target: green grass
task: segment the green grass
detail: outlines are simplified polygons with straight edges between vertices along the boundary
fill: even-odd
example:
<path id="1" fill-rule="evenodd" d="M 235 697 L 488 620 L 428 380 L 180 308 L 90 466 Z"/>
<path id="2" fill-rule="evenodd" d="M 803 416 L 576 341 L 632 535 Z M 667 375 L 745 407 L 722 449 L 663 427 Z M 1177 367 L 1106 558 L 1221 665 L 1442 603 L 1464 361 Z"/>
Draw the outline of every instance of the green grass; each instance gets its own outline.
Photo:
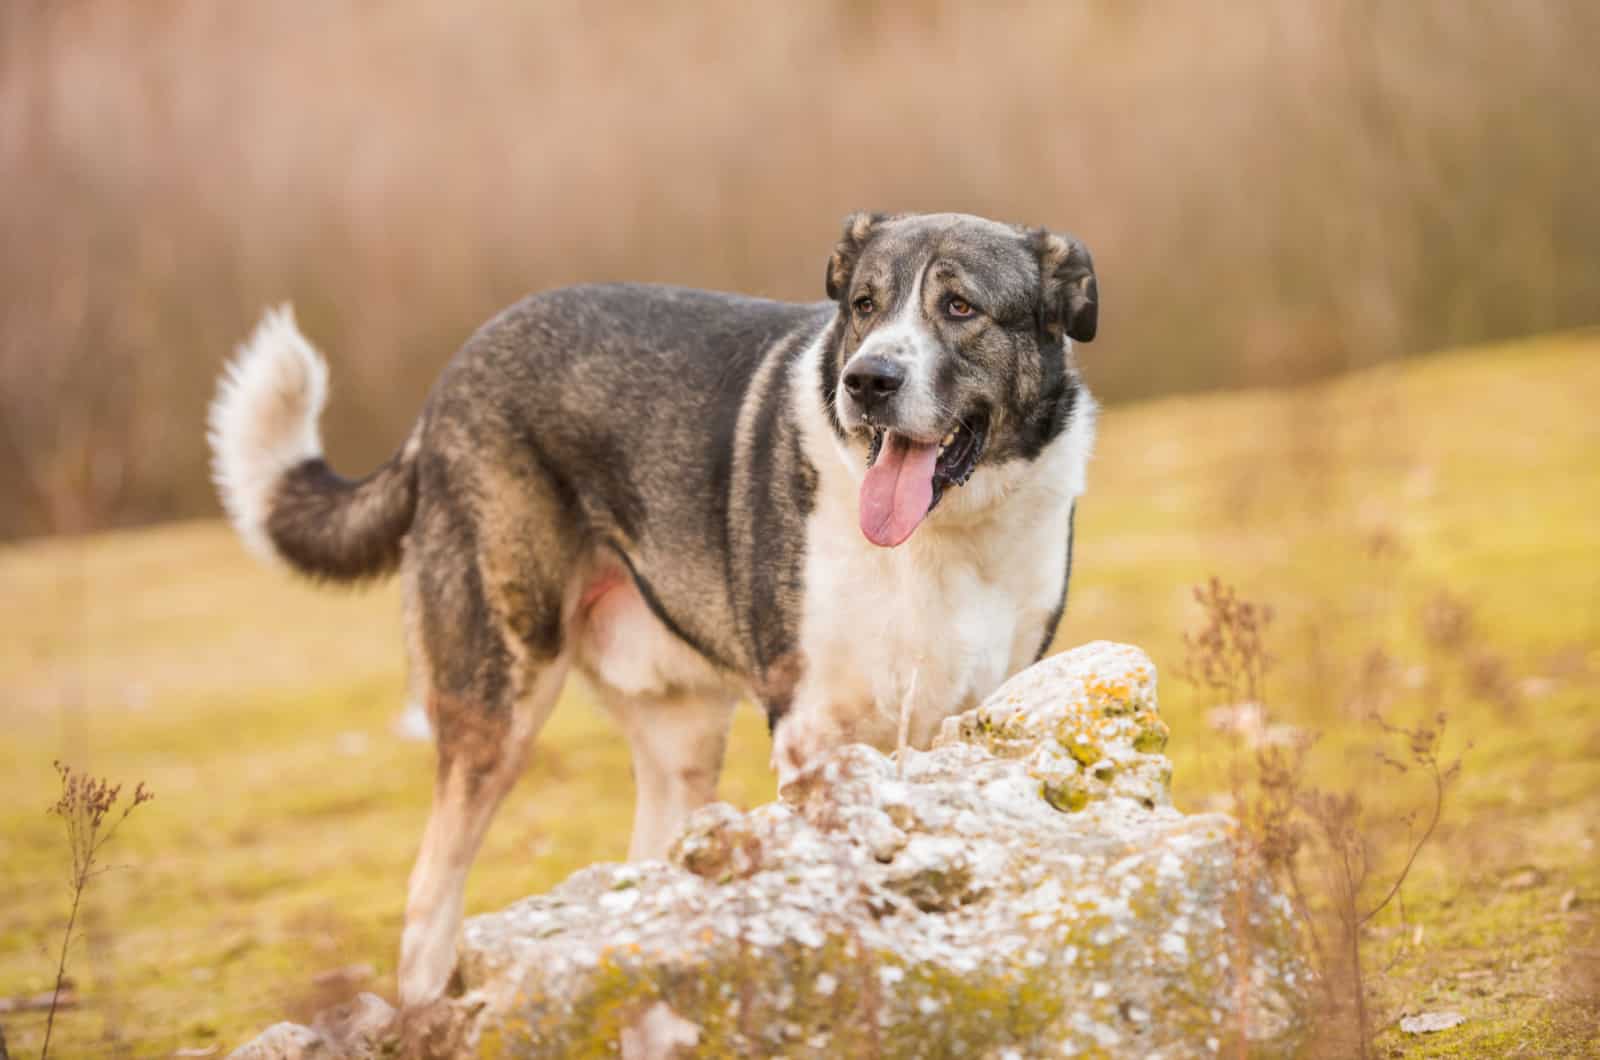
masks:
<path id="1" fill-rule="evenodd" d="M 1380 643 L 1406 668 L 1459 668 L 1423 647 L 1419 610 L 1445 589 L 1472 607 L 1475 652 L 1495 654 L 1523 694 L 1507 708 L 1453 677 L 1443 692 L 1454 750 L 1472 742 L 1443 826 L 1405 889 L 1405 923 L 1386 913 L 1370 939 L 1382 1047 L 1417 1055 L 1583 1055 L 1596 1033 L 1558 994 L 1578 978 L 1572 957 L 1600 906 L 1600 561 L 1600 335 L 1577 335 L 1420 361 L 1302 389 L 1177 399 L 1107 412 L 1081 515 L 1073 596 L 1057 646 L 1105 637 L 1142 644 L 1160 665 L 1180 805 L 1213 806 L 1227 791 L 1228 743 L 1205 725 L 1206 703 L 1179 681 L 1183 632 L 1198 620 L 1188 589 L 1214 573 L 1277 609 L 1268 700 L 1284 721 L 1322 731 L 1311 780 L 1327 787 L 1357 785 L 1385 811 L 1414 803 L 1420 792 L 1385 781 L 1362 749 L 1372 732 L 1351 703 L 1362 656 Z M 52 758 L 157 791 L 108 849 L 116 869 L 91 884 L 84 937 L 70 958 L 83 1003 L 57 1020 L 58 1056 L 112 1051 L 147 1057 L 218 1043 L 224 1051 L 261 1026 L 331 999 L 311 983 L 316 973 L 356 962 L 375 966 L 371 987 L 390 995 L 404 884 L 430 796 L 431 751 L 391 732 L 404 693 L 395 591 L 321 593 L 252 563 L 224 527 L 208 522 L 0 550 L 0 677 L 8 731 L 0 752 L 0 997 L 48 990 L 67 904 L 65 839 L 44 809 L 56 795 Z M 483 911 L 549 886 L 585 863 L 624 856 L 632 800 L 625 743 L 575 687 L 546 730 L 528 775 L 502 811 L 471 880 L 469 909 Z M 764 726 L 753 710 L 741 710 L 721 792 L 749 806 L 772 797 Z M 1458 1007 L 1470 1022 L 1422 1040 L 1391 1029 L 1402 1010 Z M 13 1014 L 3 1025 L 15 1056 L 38 1051 L 44 1017 Z M 1403 680 L 1390 710 L 1402 721 L 1424 704 Z M 1526 867 L 1539 870 L 1531 886 L 1507 886 Z"/>

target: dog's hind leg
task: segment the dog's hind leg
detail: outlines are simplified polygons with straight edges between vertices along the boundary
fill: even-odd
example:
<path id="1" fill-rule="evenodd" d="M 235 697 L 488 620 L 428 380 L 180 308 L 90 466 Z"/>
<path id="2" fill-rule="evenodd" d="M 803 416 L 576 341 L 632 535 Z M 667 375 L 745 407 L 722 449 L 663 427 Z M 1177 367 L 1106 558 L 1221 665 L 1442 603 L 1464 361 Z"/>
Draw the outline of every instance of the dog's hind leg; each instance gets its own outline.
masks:
<path id="1" fill-rule="evenodd" d="M 436 489 L 419 515 L 418 534 L 406 557 L 407 613 L 416 685 L 425 690 L 437 747 L 434 802 L 409 883 L 398 979 L 402 1005 L 427 1004 L 442 995 L 452 972 L 468 872 L 498 806 L 520 776 L 533 740 L 554 708 L 569 666 L 564 630 L 575 543 L 554 504 L 531 472 L 511 482 L 496 468 L 472 467 Z"/>
<path id="2" fill-rule="evenodd" d="M 626 697 L 610 692 L 602 694 L 607 706 L 629 738 L 636 789 L 636 810 L 629 852 L 630 861 L 664 857 L 690 813 L 715 799 L 735 698 L 720 692 L 669 697 Z"/>
<path id="3" fill-rule="evenodd" d="M 456 935 L 462 918 L 465 886 L 470 867 L 498 807 L 522 772 L 531 742 L 551 712 L 565 676 L 565 665 L 559 662 L 543 669 L 512 701 L 508 712 L 499 705 L 486 709 L 480 704 L 435 691 L 429 701 L 439 743 L 433 805 L 409 882 L 399 974 L 399 993 L 403 1005 L 425 1004 L 441 995 L 454 968 Z"/>

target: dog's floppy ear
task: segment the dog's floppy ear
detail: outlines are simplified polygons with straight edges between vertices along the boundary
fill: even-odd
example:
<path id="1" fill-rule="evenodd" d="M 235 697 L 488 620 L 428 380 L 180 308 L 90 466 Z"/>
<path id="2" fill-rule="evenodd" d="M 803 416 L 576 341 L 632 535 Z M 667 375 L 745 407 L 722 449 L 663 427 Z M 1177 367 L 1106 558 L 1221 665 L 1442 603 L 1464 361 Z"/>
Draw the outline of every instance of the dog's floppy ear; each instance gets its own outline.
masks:
<path id="1" fill-rule="evenodd" d="M 843 232 L 828 263 L 825 279 L 825 290 L 829 299 L 837 301 L 846 293 L 859 256 L 875 227 L 888 218 L 887 214 L 857 210 L 845 219 Z"/>
<path id="2" fill-rule="evenodd" d="M 1042 328 L 1054 334 L 1064 333 L 1073 340 L 1088 342 L 1095 337 L 1097 327 L 1098 289 L 1092 258 L 1083 243 L 1075 238 L 1041 229 L 1032 232 L 1032 244 L 1039 261 L 1041 274 L 1040 314 Z"/>

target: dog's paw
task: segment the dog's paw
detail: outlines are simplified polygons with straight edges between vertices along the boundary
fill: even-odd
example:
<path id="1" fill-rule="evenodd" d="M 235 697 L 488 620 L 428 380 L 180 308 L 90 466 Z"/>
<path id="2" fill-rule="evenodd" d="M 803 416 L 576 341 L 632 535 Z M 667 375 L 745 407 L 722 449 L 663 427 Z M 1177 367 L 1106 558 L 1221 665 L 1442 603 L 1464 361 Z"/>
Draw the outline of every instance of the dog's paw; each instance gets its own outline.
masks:
<path id="1" fill-rule="evenodd" d="M 848 741 L 842 727 L 831 717 L 820 711 L 797 711 L 789 714 L 780 722 L 774 735 L 771 763 L 777 777 L 780 792 L 818 762 L 825 752 Z"/>

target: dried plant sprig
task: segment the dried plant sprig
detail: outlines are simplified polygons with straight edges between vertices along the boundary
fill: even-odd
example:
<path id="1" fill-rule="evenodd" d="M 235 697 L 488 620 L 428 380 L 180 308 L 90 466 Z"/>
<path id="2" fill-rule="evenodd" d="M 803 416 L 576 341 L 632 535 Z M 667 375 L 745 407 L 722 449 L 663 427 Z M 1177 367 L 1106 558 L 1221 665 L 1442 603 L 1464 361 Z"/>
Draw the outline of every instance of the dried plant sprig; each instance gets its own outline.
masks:
<path id="1" fill-rule="evenodd" d="M 1205 613 L 1204 623 L 1198 632 L 1185 634 L 1186 661 L 1183 677 L 1197 687 L 1224 694 L 1232 705 L 1242 701 L 1259 702 L 1263 691 L 1265 676 L 1273 660 L 1265 650 L 1264 634 L 1274 617 L 1270 607 L 1241 599 L 1235 589 L 1213 576 L 1206 585 L 1194 587 L 1193 594 Z"/>
<path id="2" fill-rule="evenodd" d="M 47 1058 L 54 1019 L 66 981 L 66 961 L 83 895 L 89 880 L 110 868 L 97 865 L 97 856 L 133 810 L 155 797 L 142 781 L 135 787 L 130 800 L 123 804 L 120 814 L 116 813 L 122 790 L 121 785 L 77 771 L 57 760 L 53 764 L 61 782 L 61 795 L 45 812 L 63 819 L 66 828 L 72 863 L 70 886 L 72 902 L 62 942 L 40 1058 Z"/>
<path id="3" fill-rule="evenodd" d="M 1437 708 L 1412 727 L 1392 723 L 1374 709 L 1367 715 L 1384 739 L 1373 753 L 1378 763 L 1403 777 L 1420 772 L 1430 780 L 1431 793 L 1422 805 L 1380 818 L 1354 790 L 1320 791 L 1306 782 L 1306 757 L 1316 735 L 1304 734 L 1286 745 L 1264 744 L 1254 750 L 1254 773 L 1247 778 L 1237 739 L 1230 772 L 1235 810 L 1243 827 L 1238 833 L 1266 869 L 1285 886 L 1310 940 L 1323 983 L 1340 991 L 1329 999 L 1348 1003 L 1357 1034 L 1339 1046 L 1372 1056 L 1372 1030 L 1365 998 L 1361 929 L 1393 903 L 1403 903 L 1403 886 L 1440 823 L 1448 789 L 1460 774 L 1462 758 L 1446 759 L 1442 751 L 1448 718 Z M 1193 592 L 1204 613 L 1200 629 L 1185 636 L 1186 660 L 1182 676 L 1200 692 L 1219 698 L 1218 706 L 1264 705 L 1266 676 L 1272 662 L 1265 645 L 1272 609 L 1241 598 L 1236 590 L 1214 577 Z M 1425 641 L 1435 652 L 1465 657 L 1471 654 L 1473 623 L 1469 607 L 1447 594 L 1438 594 L 1421 616 Z M 1371 705 L 1389 701 L 1398 671 L 1391 656 L 1377 648 L 1364 659 L 1359 699 Z M 1402 824 L 1407 834 L 1398 868 L 1386 878 L 1375 852 L 1373 836 Z M 1309 896 L 1300 869 L 1307 861 L 1319 870 Z M 1320 920 L 1337 938 L 1327 947 L 1312 901 L 1329 914 Z M 1434 686 L 1424 698 L 1436 705 L 1443 692 Z"/>

